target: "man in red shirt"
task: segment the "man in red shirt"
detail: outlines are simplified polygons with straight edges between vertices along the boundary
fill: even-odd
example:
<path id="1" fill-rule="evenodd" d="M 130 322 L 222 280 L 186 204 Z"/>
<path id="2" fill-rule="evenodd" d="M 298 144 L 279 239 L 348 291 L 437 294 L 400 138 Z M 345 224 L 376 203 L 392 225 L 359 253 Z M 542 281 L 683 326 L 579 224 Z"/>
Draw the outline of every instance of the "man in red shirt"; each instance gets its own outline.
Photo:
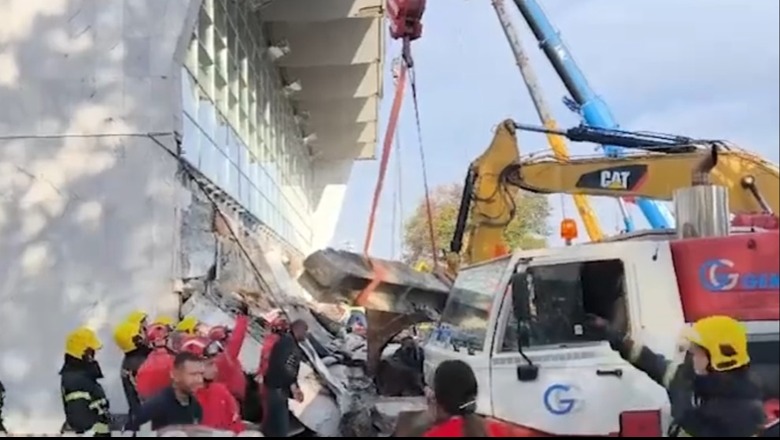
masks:
<path id="1" fill-rule="evenodd" d="M 245 426 L 241 419 L 239 405 L 235 398 L 225 384 L 217 381 L 218 371 L 216 360 L 224 351 L 222 345 L 217 341 L 213 341 L 208 338 L 194 337 L 189 339 L 182 344 L 182 351 L 194 354 L 204 360 L 204 386 L 196 392 L 196 397 L 203 410 L 202 424 L 212 428 L 231 431 L 235 433 L 239 433 L 245 431 Z"/>

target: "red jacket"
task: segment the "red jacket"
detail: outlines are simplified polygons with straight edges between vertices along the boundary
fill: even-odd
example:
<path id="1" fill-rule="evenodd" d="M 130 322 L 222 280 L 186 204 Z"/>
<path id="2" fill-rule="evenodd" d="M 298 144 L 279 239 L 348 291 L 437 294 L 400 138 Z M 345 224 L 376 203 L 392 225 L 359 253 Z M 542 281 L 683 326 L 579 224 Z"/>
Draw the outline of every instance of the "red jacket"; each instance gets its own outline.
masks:
<path id="1" fill-rule="evenodd" d="M 136 387 L 139 397 L 144 400 L 151 398 L 171 384 L 171 372 L 173 368 L 173 364 L 174 356 L 165 348 L 157 348 L 151 352 L 140 367 L 136 376 Z"/>
<path id="2" fill-rule="evenodd" d="M 245 427 L 241 419 L 238 403 L 230 391 L 224 384 L 217 382 L 207 384 L 196 392 L 196 397 L 203 410 L 203 417 L 201 424 L 208 427 L 223 430 L 227 430 L 237 433 L 243 432 Z"/>
<path id="3" fill-rule="evenodd" d="M 217 356 L 215 360 L 218 371 L 216 381 L 226 385 L 230 392 L 240 400 L 244 400 L 246 389 L 246 379 L 239 358 L 239 354 L 243 345 L 248 329 L 249 322 L 247 316 L 243 315 L 239 315 L 236 319 L 234 328 L 225 344 L 225 351 Z"/>
<path id="4" fill-rule="evenodd" d="M 463 428 L 463 421 L 462 417 L 453 417 L 445 421 L 434 426 L 425 433 L 422 437 L 464 437 Z M 508 436 L 499 424 L 488 421 L 485 421 L 485 424 L 488 437 L 506 437 Z"/>

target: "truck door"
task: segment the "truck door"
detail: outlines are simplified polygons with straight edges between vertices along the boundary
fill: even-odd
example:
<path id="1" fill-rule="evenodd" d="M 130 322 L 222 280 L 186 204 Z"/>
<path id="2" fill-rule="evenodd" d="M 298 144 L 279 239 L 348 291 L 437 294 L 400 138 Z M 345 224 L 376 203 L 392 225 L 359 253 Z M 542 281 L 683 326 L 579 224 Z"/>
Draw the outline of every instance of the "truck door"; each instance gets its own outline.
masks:
<path id="1" fill-rule="evenodd" d="M 493 416 L 513 424 L 556 435 L 580 435 L 609 436 L 619 433 L 620 413 L 627 411 L 658 410 L 667 402 L 665 392 L 642 373 L 632 368 L 600 340 L 583 326 L 587 313 L 594 313 L 621 325 L 630 326 L 631 314 L 625 302 L 626 266 L 620 258 L 580 261 L 548 257 L 519 266 L 511 281 L 497 321 L 491 361 L 491 379 Z"/>

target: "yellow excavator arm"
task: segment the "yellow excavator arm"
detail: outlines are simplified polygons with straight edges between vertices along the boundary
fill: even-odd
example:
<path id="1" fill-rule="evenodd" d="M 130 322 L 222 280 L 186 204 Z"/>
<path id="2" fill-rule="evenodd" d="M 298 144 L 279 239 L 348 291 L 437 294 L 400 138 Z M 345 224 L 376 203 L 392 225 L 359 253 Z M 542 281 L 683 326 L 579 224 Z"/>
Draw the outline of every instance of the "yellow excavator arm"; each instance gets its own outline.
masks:
<path id="1" fill-rule="evenodd" d="M 509 183 L 530 192 L 576 194 L 619 197 L 641 197 L 660 200 L 671 200 L 676 189 L 691 186 L 691 173 L 702 160 L 702 150 L 672 154 L 642 153 L 629 155 L 618 158 L 572 158 L 564 161 L 548 155 L 520 161 L 507 176 Z M 728 188 L 731 213 L 758 213 L 762 212 L 777 213 L 780 205 L 780 174 L 776 165 L 746 151 L 734 148 L 718 148 L 717 153 L 717 162 L 710 172 L 711 183 Z"/>
<path id="2" fill-rule="evenodd" d="M 692 175 L 706 163 L 708 183 L 726 187 L 729 191 L 730 212 L 735 213 L 777 213 L 780 208 L 780 173 L 777 166 L 749 152 L 718 141 L 697 141 L 677 136 L 583 129 L 562 131 L 518 125 L 510 119 L 500 124 L 489 147 L 469 166 L 455 229 L 447 258 L 447 269 L 452 274 L 457 273 L 464 244 L 466 260 L 472 264 L 495 258 L 501 251 L 508 251 L 504 238 L 505 228 L 515 216 L 515 199 L 518 188 L 534 193 L 624 197 L 640 197 L 659 200 L 672 200 L 674 190 L 692 185 Z M 518 129 L 541 132 L 578 141 L 612 143 L 624 142 L 623 147 L 642 150 L 622 157 L 567 158 L 560 155 L 543 155 L 521 160 L 516 133 Z M 586 214 L 585 219 L 595 222 L 595 216 Z"/>
<path id="3" fill-rule="evenodd" d="M 497 252 L 506 247 L 504 236 L 505 228 L 514 217 L 515 211 L 514 201 L 518 191 L 517 187 L 506 185 L 505 174 L 512 164 L 517 164 L 520 156 L 516 135 L 515 122 L 507 119 L 497 127 L 493 140 L 485 152 L 470 165 L 465 182 L 454 235 L 450 245 L 450 251 L 447 256 L 447 268 L 450 273 L 456 273 L 459 266 L 465 236 L 468 226 L 468 237 L 466 244 L 465 256 L 468 262 L 476 263 L 493 258 Z"/>

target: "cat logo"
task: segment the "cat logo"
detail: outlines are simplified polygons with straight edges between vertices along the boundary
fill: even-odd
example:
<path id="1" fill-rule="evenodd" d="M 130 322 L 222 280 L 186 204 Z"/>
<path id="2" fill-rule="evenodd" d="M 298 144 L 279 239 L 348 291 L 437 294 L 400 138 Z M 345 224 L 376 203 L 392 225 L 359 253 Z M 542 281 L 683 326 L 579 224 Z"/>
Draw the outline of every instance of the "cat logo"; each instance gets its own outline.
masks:
<path id="1" fill-rule="evenodd" d="M 635 192 L 639 190 L 645 182 L 647 175 L 647 164 L 638 164 L 597 169 L 586 173 L 580 176 L 576 184 L 576 188 L 582 188 L 597 191 L 602 190 L 607 194 L 612 191 L 621 192 Z"/>
<path id="2" fill-rule="evenodd" d="M 631 175 L 630 171 L 617 171 L 603 170 L 600 175 L 600 184 L 602 188 L 620 190 L 628 190 L 629 180 Z"/>

